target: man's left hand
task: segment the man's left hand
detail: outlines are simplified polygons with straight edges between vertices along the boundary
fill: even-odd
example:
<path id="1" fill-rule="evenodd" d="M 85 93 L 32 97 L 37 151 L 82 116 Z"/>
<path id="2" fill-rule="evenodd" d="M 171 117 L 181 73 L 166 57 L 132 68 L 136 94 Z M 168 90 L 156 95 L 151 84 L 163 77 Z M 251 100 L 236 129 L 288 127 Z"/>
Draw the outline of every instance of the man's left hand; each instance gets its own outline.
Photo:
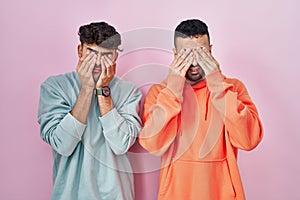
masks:
<path id="1" fill-rule="evenodd" d="M 101 66 L 102 70 L 99 79 L 96 84 L 96 89 L 100 89 L 105 86 L 108 86 L 111 81 L 115 75 L 116 71 L 116 63 L 110 59 L 107 55 L 105 55 L 100 58 Z"/>
<path id="2" fill-rule="evenodd" d="M 199 47 L 195 49 L 194 48 L 194 52 L 195 58 L 198 64 L 201 66 L 205 73 L 205 75 L 208 75 L 220 69 L 219 66 L 219 64 L 214 58 L 208 50 L 204 47 Z"/>

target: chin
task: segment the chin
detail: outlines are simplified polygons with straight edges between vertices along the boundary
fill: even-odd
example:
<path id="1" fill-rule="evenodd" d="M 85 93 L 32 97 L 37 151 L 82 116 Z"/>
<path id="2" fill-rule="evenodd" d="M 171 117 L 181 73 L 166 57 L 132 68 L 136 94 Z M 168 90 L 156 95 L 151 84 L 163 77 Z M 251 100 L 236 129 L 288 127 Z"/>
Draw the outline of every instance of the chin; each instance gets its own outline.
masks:
<path id="1" fill-rule="evenodd" d="M 94 73 L 93 76 L 93 78 L 95 82 L 96 83 L 99 79 L 101 73 Z"/>

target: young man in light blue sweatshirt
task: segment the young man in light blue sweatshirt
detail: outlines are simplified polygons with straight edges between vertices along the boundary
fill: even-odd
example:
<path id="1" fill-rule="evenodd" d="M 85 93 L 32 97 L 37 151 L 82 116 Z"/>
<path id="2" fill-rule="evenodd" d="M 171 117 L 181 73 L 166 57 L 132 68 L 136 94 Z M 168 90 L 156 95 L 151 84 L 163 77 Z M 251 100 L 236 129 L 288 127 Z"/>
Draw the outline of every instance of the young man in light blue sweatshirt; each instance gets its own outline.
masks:
<path id="1" fill-rule="evenodd" d="M 118 48 L 121 43 L 120 34 L 110 25 L 105 22 L 98 22 L 81 26 L 79 30 L 80 42 L 78 49 L 79 60 L 75 72 L 50 77 L 42 83 L 40 90 L 40 99 L 38 113 L 38 121 L 40 125 L 40 134 L 43 140 L 52 147 L 54 160 L 53 171 L 53 191 L 51 200 L 134 200 L 134 193 L 133 177 L 130 163 L 126 154 L 128 150 L 134 143 L 141 128 L 141 123 L 138 113 L 138 108 L 141 94 L 133 84 L 123 81 L 115 76 L 116 68 L 115 62 L 118 56 Z"/>

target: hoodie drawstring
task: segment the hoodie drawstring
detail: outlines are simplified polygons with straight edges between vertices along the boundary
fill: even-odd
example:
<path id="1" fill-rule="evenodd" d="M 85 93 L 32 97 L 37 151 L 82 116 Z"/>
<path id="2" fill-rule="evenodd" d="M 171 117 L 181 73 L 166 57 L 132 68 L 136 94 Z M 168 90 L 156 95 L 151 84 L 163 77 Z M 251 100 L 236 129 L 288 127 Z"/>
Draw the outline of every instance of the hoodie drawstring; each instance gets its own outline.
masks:
<path id="1" fill-rule="evenodd" d="M 208 104 L 210 96 L 210 91 L 209 93 L 208 89 L 206 89 L 206 103 L 205 116 L 205 121 L 207 121 L 208 109 Z"/>

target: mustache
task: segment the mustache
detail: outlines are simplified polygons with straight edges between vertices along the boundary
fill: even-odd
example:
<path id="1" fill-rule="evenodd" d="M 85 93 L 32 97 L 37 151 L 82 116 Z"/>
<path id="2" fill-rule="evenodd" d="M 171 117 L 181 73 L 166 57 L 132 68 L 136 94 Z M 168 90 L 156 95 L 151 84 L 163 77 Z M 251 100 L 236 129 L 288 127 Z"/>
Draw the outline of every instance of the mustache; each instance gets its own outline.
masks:
<path id="1" fill-rule="evenodd" d="M 200 65 L 194 65 L 192 63 L 188 69 L 189 70 L 192 68 L 202 69 Z"/>

